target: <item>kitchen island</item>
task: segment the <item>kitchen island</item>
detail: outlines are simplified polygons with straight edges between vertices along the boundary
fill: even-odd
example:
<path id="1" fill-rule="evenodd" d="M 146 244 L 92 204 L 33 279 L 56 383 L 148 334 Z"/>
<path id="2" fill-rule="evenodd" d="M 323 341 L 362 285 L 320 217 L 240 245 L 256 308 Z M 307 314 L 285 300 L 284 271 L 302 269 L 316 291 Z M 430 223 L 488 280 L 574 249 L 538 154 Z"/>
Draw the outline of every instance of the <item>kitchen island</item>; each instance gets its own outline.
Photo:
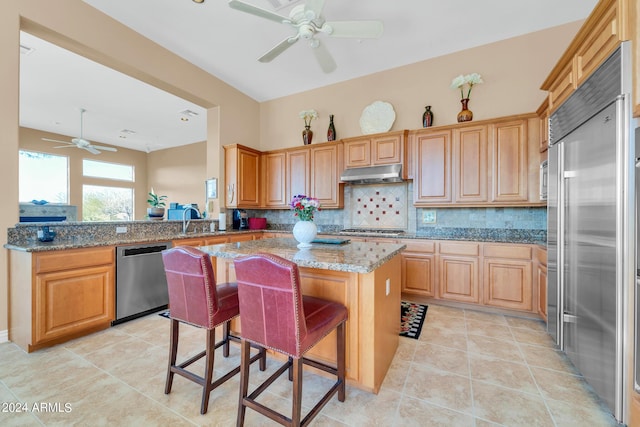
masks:
<path id="1" fill-rule="evenodd" d="M 399 342 L 401 283 L 401 252 L 406 245 L 391 243 L 351 242 L 343 244 L 313 244 L 311 249 L 299 250 L 293 238 L 274 238 L 199 247 L 216 259 L 217 282 L 235 281 L 233 258 L 260 252 L 272 253 L 294 262 L 299 266 L 303 294 L 323 298 L 344 304 L 349 312 L 346 330 L 346 360 L 347 380 L 351 385 L 374 393 L 378 392 L 393 358 Z M 335 331 L 314 347 L 308 356 L 326 363 L 335 363 Z M 240 328 L 237 321 L 233 329 Z"/>

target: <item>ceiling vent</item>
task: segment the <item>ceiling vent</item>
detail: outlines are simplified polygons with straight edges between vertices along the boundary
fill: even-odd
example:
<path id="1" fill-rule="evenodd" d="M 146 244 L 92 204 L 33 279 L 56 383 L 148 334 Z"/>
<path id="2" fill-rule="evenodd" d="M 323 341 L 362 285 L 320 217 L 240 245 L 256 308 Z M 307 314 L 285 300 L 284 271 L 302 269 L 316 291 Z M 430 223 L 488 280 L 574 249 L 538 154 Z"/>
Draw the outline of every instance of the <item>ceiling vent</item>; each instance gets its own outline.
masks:
<path id="1" fill-rule="evenodd" d="M 20 53 L 26 55 L 27 55 L 33 52 L 36 49 L 27 46 L 23 44 L 20 44 Z"/>

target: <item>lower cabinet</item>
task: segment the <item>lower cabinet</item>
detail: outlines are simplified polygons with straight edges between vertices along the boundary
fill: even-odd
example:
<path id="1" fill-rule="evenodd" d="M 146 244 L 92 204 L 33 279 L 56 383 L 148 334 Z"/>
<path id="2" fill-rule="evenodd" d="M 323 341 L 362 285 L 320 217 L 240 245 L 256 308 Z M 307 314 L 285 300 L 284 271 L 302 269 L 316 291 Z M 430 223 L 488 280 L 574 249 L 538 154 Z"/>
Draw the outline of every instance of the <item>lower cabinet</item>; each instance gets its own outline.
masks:
<path id="1" fill-rule="evenodd" d="M 401 286 L 402 292 L 406 292 L 429 297 L 436 297 L 435 275 L 436 267 L 435 242 L 418 242 L 409 239 L 401 241 L 408 247 L 402 253 L 401 259 L 402 263 L 402 273 Z"/>
<path id="2" fill-rule="evenodd" d="M 438 276 L 439 280 L 439 296 L 442 299 L 470 303 L 477 303 L 480 301 L 479 282 L 479 243 L 455 242 L 443 242 L 439 244 Z"/>
<path id="3" fill-rule="evenodd" d="M 115 251 L 113 247 L 102 247 L 98 248 L 76 249 L 34 253 L 15 251 L 9 251 L 10 272 L 10 318 L 9 339 L 28 352 L 110 327 L 111 322 L 115 317 Z"/>
<path id="4" fill-rule="evenodd" d="M 514 311 L 538 314 L 546 320 L 546 250 L 543 265 L 537 252 L 544 251 L 536 245 L 483 242 L 449 241 L 439 241 L 412 239 L 405 239 L 400 242 L 407 246 L 402 255 L 402 292 L 408 294 L 441 300 L 492 307 Z"/>
<path id="5" fill-rule="evenodd" d="M 537 247 L 535 251 L 536 267 L 536 278 L 538 289 L 538 312 L 543 319 L 547 322 L 547 251 L 545 248 Z"/>

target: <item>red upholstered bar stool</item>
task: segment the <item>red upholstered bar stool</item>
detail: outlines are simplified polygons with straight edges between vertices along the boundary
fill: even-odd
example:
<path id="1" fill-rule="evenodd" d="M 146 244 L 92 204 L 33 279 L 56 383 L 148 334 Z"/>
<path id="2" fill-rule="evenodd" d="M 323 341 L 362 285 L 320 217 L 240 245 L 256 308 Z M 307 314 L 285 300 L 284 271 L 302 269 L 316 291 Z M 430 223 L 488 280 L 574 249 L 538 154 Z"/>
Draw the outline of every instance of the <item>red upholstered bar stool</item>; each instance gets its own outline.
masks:
<path id="1" fill-rule="evenodd" d="M 243 426 L 247 406 L 256 411 L 285 426 L 305 426 L 315 417 L 337 391 L 340 402 L 345 401 L 345 325 L 348 315 L 346 307 L 341 304 L 301 294 L 299 273 L 297 265 L 280 257 L 269 254 L 256 254 L 234 259 L 240 307 L 241 336 L 241 379 L 237 426 Z M 277 371 L 250 394 L 248 393 L 250 352 L 250 342 L 287 355 L 288 359 Z M 303 363 L 336 375 L 336 381 L 332 386 L 301 421 Z M 282 374 L 287 370 L 293 383 L 292 414 L 288 417 L 256 401 L 257 397 Z M 304 354 L 335 328 L 337 332 L 337 367 L 304 358 Z"/>
<path id="2" fill-rule="evenodd" d="M 171 390 L 174 374 L 178 374 L 202 386 L 201 415 L 207 412 L 210 392 L 239 372 L 240 365 L 213 382 L 214 360 L 215 350 L 223 345 L 223 357 L 229 357 L 229 342 L 233 340 L 239 342 L 239 338 L 229 333 L 230 321 L 239 315 L 237 283 L 224 283 L 216 285 L 211 260 L 207 254 L 195 248 L 186 246 L 169 249 L 162 252 L 163 261 L 168 284 L 170 325 L 170 349 L 165 394 L 169 394 Z M 176 364 L 179 337 L 179 322 L 207 329 L 206 349 L 180 364 Z M 205 356 L 205 372 L 203 377 L 185 369 L 185 368 Z M 266 351 L 261 347 L 256 355 L 250 357 L 248 364 L 260 359 L 260 369 L 264 371 L 266 367 Z M 216 343 L 215 338 L 215 328 L 223 325 L 222 339 Z"/>

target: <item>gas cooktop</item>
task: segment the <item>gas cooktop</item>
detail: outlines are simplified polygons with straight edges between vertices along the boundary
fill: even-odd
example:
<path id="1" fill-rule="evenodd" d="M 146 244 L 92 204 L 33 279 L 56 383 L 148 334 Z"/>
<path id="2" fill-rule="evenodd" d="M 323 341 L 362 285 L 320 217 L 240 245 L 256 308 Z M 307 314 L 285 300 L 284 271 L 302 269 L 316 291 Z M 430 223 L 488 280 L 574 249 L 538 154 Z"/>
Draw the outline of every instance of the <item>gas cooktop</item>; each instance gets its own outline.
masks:
<path id="1" fill-rule="evenodd" d="M 344 234 L 362 234 L 375 235 L 396 236 L 401 235 L 405 233 L 405 231 L 401 229 L 384 229 L 362 228 L 347 228 L 349 229 L 344 229 L 339 233 Z"/>

